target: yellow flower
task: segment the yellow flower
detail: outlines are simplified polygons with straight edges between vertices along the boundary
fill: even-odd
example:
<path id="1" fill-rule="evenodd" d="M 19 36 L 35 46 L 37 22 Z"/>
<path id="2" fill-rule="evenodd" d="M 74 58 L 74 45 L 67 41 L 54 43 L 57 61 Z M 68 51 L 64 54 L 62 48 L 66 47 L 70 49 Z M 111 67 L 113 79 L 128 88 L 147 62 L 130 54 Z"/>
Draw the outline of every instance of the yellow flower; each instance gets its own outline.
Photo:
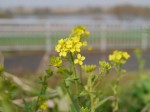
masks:
<path id="1" fill-rule="evenodd" d="M 73 46 L 70 50 L 72 53 L 75 52 L 75 48 Z"/>
<path id="2" fill-rule="evenodd" d="M 50 58 L 50 64 L 56 67 L 58 67 L 62 65 L 62 61 L 60 57 L 56 57 L 54 56 Z"/>
<path id="3" fill-rule="evenodd" d="M 82 65 L 83 64 L 83 60 L 85 60 L 85 57 L 83 56 L 80 55 L 82 54 L 78 54 L 77 57 L 78 58 L 74 60 L 75 65 L 76 64 L 78 64 Z"/>
<path id="4" fill-rule="evenodd" d="M 61 45 L 57 45 L 55 48 L 56 51 L 59 52 L 60 52 Z"/>
<path id="5" fill-rule="evenodd" d="M 104 68 L 109 69 L 111 69 L 111 66 L 108 62 L 104 61 L 99 61 L 99 65 Z"/>
<path id="6" fill-rule="evenodd" d="M 74 45 L 75 51 L 80 52 L 80 47 L 81 49 L 82 44 L 83 43 L 80 42 L 76 43 L 75 47 Z"/>
<path id="7" fill-rule="evenodd" d="M 115 55 L 115 57 L 118 61 L 119 60 L 122 58 L 122 55 L 118 53 L 118 54 Z"/>
<path id="8" fill-rule="evenodd" d="M 59 44 L 63 44 L 64 43 L 64 39 L 60 39 L 58 42 Z"/>
<path id="9" fill-rule="evenodd" d="M 60 58 L 62 56 L 66 57 L 67 56 L 67 52 L 64 50 L 65 51 L 61 51 L 59 54 Z"/>
<path id="10" fill-rule="evenodd" d="M 115 59 L 115 56 L 113 55 L 109 55 L 109 61 L 111 61 Z"/>
<path id="11" fill-rule="evenodd" d="M 124 58 L 127 59 L 131 56 L 126 52 L 124 52 L 123 55 Z"/>
<path id="12" fill-rule="evenodd" d="M 82 46 L 87 46 L 87 42 L 85 40 L 83 43 L 82 41 Z"/>
<path id="13" fill-rule="evenodd" d="M 111 66 L 108 62 L 104 61 L 99 61 L 100 69 L 100 73 L 108 73 L 111 68 Z"/>
<path id="14" fill-rule="evenodd" d="M 87 31 L 86 27 L 82 26 L 78 26 L 76 27 L 72 30 L 72 34 L 80 37 L 81 38 L 82 37 L 89 36 L 91 34 Z"/>
<path id="15" fill-rule="evenodd" d="M 79 26 L 75 27 L 72 31 L 72 33 L 77 35 L 81 35 L 85 33 L 86 29 L 84 26 Z"/>
<path id="16" fill-rule="evenodd" d="M 96 69 L 96 65 L 82 65 L 82 68 L 85 72 L 90 73 L 95 71 Z"/>
<path id="17" fill-rule="evenodd" d="M 73 45 L 72 41 L 71 40 L 67 40 L 66 43 L 66 48 L 68 48 L 68 49 L 72 47 Z"/>
<path id="18" fill-rule="evenodd" d="M 86 29 L 86 28 L 82 26 L 78 26 L 73 29 L 71 34 L 68 38 L 62 39 L 59 40 L 57 46 L 56 44 L 55 50 L 58 52 L 60 57 L 62 56 L 65 57 L 68 55 L 66 54 L 72 52 L 70 53 L 79 52 L 81 51 L 81 47 L 83 47 L 87 45 L 87 42 L 86 41 L 82 42 L 81 37 L 89 35 L 89 33 Z"/>
<path id="19" fill-rule="evenodd" d="M 85 32 L 86 36 L 89 36 L 90 34 L 91 33 L 87 31 Z"/>
<path id="20" fill-rule="evenodd" d="M 125 64 L 127 59 L 131 56 L 127 53 L 128 52 L 118 51 L 117 50 L 112 53 L 114 54 L 110 54 L 109 57 L 109 61 L 112 61 L 114 65 L 115 64 Z"/>
<path id="21" fill-rule="evenodd" d="M 48 104 L 44 102 L 44 103 L 40 105 L 40 107 L 42 110 L 46 110 L 46 109 L 48 106 Z"/>
<path id="22" fill-rule="evenodd" d="M 56 51 L 59 52 L 60 52 L 63 47 L 65 44 L 65 40 L 64 39 L 60 39 L 58 42 L 58 43 L 55 48 Z"/>
<path id="23" fill-rule="evenodd" d="M 80 37 L 78 36 L 73 36 L 72 39 L 73 42 L 76 43 L 80 41 Z"/>

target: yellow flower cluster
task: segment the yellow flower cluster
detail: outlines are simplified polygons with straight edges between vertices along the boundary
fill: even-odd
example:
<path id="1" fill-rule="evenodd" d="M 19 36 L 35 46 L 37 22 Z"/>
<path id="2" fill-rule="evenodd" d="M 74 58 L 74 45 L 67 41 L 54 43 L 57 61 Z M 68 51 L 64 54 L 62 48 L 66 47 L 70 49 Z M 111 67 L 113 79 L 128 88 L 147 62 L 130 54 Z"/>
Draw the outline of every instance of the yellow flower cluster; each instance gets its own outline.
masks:
<path id="1" fill-rule="evenodd" d="M 96 65 L 83 65 L 82 68 L 85 72 L 90 73 L 96 70 Z"/>
<path id="2" fill-rule="evenodd" d="M 100 71 L 98 71 L 102 74 L 103 73 L 108 73 L 111 68 L 111 66 L 108 62 L 104 61 L 99 61 L 100 69 Z"/>
<path id="3" fill-rule="evenodd" d="M 58 67 L 62 66 L 62 61 L 60 57 L 56 57 L 54 56 L 50 58 L 50 64 L 56 67 Z"/>
<path id="4" fill-rule="evenodd" d="M 120 51 L 118 51 L 117 50 L 112 53 L 114 54 L 110 54 L 109 57 L 109 61 L 111 61 L 115 64 L 125 64 L 127 59 L 131 56 L 126 52 Z"/>
<path id="5" fill-rule="evenodd" d="M 86 28 L 82 26 L 77 26 L 79 27 L 76 27 L 73 29 L 71 34 L 68 38 L 62 39 L 59 40 L 57 46 L 56 44 L 55 50 L 59 53 L 59 57 L 60 56 L 66 57 L 68 55 L 66 54 L 70 52 L 72 53 L 76 52 L 80 52 L 82 46 L 86 46 L 87 44 L 87 42 L 86 41 L 82 42 L 81 39 L 82 37 L 90 35 L 89 34 L 89 33 L 86 29 Z"/>
<path id="6" fill-rule="evenodd" d="M 72 34 L 79 36 L 89 36 L 90 34 L 91 33 L 87 31 L 86 27 L 82 26 L 78 26 L 76 27 L 72 30 Z"/>
<path id="7" fill-rule="evenodd" d="M 46 109 L 48 106 L 48 104 L 44 102 L 44 103 L 40 105 L 40 107 L 42 110 L 46 110 Z"/>

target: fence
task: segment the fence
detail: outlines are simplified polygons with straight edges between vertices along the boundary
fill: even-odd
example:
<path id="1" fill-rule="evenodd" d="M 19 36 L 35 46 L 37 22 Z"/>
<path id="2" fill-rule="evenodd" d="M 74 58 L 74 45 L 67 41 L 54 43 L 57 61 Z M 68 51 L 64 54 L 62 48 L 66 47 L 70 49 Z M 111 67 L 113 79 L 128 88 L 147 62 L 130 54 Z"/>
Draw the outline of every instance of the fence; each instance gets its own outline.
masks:
<path id="1" fill-rule="evenodd" d="M 65 37 L 69 34 L 71 29 L 75 26 L 77 25 L 73 24 L 61 24 L 63 23 L 54 24 L 49 21 L 27 21 L 19 20 L 15 21 L 9 20 L 0 20 L 0 51 L 25 50 L 44 50 L 49 51 L 53 49 L 59 38 Z M 108 24 L 110 25 L 102 24 L 82 24 L 86 26 L 91 33 L 91 36 L 87 39 L 89 46 L 91 46 L 95 49 L 101 49 L 99 50 L 105 51 L 111 49 L 128 49 L 141 48 L 144 50 L 150 48 L 150 36 L 148 31 L 148 27 L 140 25 L 140 26 L 131 25 L 115 24 Z"/>

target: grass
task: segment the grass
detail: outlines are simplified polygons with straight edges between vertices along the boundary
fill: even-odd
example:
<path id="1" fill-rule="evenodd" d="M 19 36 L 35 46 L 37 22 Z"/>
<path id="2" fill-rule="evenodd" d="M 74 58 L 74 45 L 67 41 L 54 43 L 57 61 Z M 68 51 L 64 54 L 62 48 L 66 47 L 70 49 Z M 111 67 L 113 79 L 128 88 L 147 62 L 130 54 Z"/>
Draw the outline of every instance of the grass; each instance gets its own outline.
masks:
<path id="1" fill-rule="evenodd" d="M 19 45 L 45 45 L 46 41 L 47 41 L 45 37 L 47 37 L 43 34 L 41 34 L 37 35 L 39 34 L 32 35 L 28 34 L 22 35 L 17 34 L 17 35 L 13 36 L 15 35 L 7 36 L 0 36 L 0 46 L 5 46 L 12 45 L 10 46 Z M 142 31 L 139 31 L 135 30 L 133 31 L 112 31 L 106 32 L 105 38 L 106 37 L 107 37 L 107 41 L 108 43 L 111 42 L 115 41 L 116 42 L 125 42 L 138 41 L 140 42 L 142 35 Z M 51 41 L 52 45 L 55 45 L 57 43 L 58 39 L 63 38 L 61 37 L 65 37 L 69 34 L 66 32 L 67 33 L 61 32 L 60 32 L 56 34 L 51 34 Z M 98 42 L 100 42 L 100 38 L 98 38 L 102 36 L 100 32 L 93 32 L 92 34 L 91 32 L 90 38 L 87 38 L 87 40 L 90 44 L 90 42 L 95 43 L 95 42 L 99 44 Z M 150 42 L 150 38 L 148 38 L 149 43 Z M 147 36 L 150 37 L 150 35 Z"/>

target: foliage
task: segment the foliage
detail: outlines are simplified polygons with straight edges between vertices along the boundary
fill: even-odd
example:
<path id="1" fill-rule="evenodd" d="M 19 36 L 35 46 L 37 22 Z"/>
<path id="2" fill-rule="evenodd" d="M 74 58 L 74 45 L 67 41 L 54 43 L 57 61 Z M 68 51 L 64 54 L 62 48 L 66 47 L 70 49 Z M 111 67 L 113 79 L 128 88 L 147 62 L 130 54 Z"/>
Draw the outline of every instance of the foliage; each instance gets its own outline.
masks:
<path id="1" fill-rule="evenodd" d="M 150 98 L 150 88 L 149 83 L 150 79 L 149 76 L 150 74 L 146 73 L 144 74 L 142 74 L 141 77 L 138 77 L 137 81 L 131 84 L 131 86 L 124 90 L 122 90 L 120 95 L 121 99 L 120 104 L 121 110 L 123 110 L 129 112 L 146 112 L 150 111 L 150 107 L 149 105 L 150 101 L 149 96 Z M 136 75 L 137 77 L 137 74 Z M 131 91 L 128 91 L 129 90 Z"/>
<path id="2" fill-rule="evenodd" d="M 142 54 L 142 50 L 138 49 L 137 48 L 134 52 L 139 66 L 138 69 L 139 69 L 137 74 L 136 75 L 137 81 L 131 84 L 130 88 L 126 88 L 130 90 L 131 91 L 124 90 L 126 91 L 122 91 L 121 96 L 122 97 L 121 104 L 122 109 L 123 109 L 129 112 L 149 112 L 150 110 L 150 88 L 149 83 L 150 81 L 149 74 L 150 76 L 149 72 L 144 72 L 145 61 Z M 124 97 L 124 96 L 128 96 L 129 97 Z"/>

